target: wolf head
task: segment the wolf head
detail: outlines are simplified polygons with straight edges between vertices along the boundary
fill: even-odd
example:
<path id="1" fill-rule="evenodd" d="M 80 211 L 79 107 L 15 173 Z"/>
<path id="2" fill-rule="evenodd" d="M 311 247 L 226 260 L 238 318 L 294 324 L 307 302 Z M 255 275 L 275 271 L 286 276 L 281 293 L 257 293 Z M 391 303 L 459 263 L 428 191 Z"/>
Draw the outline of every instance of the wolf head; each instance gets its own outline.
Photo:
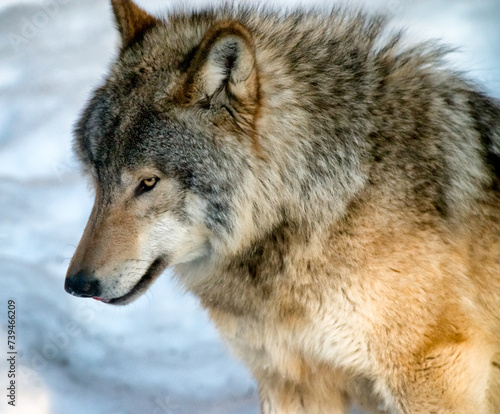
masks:
<path id="1" fill-rule="evenodd" d="M 365 182 L 366 176 L 361 160 L 366 144 L 363 139 L 370 127 L 367 96 L 373 83 L 366 65 L 381 25 L 367 23 L 361 18 L 347 20 L 341 13 L 333 13 L 328 20 L 313 13 L 290 14 L 226 7 L 195 13 L 174 13 L 162 21 L 149 15 L 129 0 L 112 0 L 113 7 L 122 43 L 119 55 L 103 85 L 96 90 L 75 128 L 75 151 L 95 186 L 96 199 L 88 224 L 68 270 L 65 289 L 76 296 L 93 297 L 111 303 L 127 303 L 142 294 L 167 266 L 172 266 L 188 288 L 201 281 L 204 274 L 216 274 L 228 261 L 251 253 L 253 243 L 271 234 L 274 228 L 283 225 L 306 232 L 311 228 L 339 217 Z M 330 41 L 323 41 L 321 36 L 330 36 Z"/>
<path id="2" fill-rule="evenodd" d="M 146 13 L 129 0 L 116 0 L 112 3 L 122 42 L 120 54 L 103 86 L 96 90 L 75 128 L 74 149 L 95 187 L 95 204 L 82 238 L 69 267 L 65 289 L 76 296 L 93 297 L 109 303 L 124 304 L 138 297 L 166 267 L 208 259 L 217 248 L 217 239 L 227 245 L 235 231 L 235 221 L 240 223 L 249 207 L 237 193 L 245 184 L 251 186 L 248 175 L 258 151 L 253 133 L 258 97 L 258 83 L 252 37 L 244 26 L 235 21 L 223 21 L 211 26 L 200 21 L 198 29 L 177 34 L 167 25 Z"/>

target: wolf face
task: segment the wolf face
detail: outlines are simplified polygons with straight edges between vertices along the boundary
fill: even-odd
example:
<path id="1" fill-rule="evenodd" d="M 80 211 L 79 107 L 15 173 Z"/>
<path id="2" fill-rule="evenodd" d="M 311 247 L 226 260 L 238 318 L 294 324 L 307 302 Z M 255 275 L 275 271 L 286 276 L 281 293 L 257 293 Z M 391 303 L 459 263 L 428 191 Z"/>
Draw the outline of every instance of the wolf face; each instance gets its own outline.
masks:
<path id="1" fill-rule="evenodd" d="M 257 93 L 253 57 L 253 44 L 244 27 L 224 22 L 208 31 L 202 39 L 194 32 L 187 41 L 193 42 L 192 55 L 180 61 L 167 45 L 152 47 L 147 57 L 141 44 L 147 31 L 165 29 L 160 23 L 145 14 L 131 2 L 113 2 L 123 42 L 121 54 L 105 84 L 95 92 L 77 125 L 75 132 L 75 150 L 95 188 L 95 204 L 83 236 L 71 263 L 66 282 L 66 291 L 78 296 L 93 297 L 109 303 L 122 304 L 127 303 L 142 294 L 167 266 L 209 259 L 219 243 L 228 243 L 235 234 L 235 222 L 249 216 L 249 204 L 236 190 L 246 185 L 251 187 L 249 172 L 256 153 L 251 134 Z M 136 16 L 133 21 L 127 20 L 132 14 Z"/>
<path id="2" fill-rule="evenodd" d="M 333 67 L 318 68 L 304 62 L 296 67 L 294 41 L 286 42 L 287 61 L 283 60 L 279 33 L 264 33 L 259 29 L 293 30 L 293 18 L 284 23 L 279 14 L 256 20 L 246 11 L 229 8 L 199 13 L 173 15 L 163 22 L 151 17 L 130 1 L 111 1 L 122 40 L 120 53 L 103 86 L 96 90 L 75 128 L 75 151 L 96 188 L 95 208 L 69 269 L 66 282 L 67 291 L 78 296 L 95 297 L 111 303 L 125 303 L 141 294 L 166 266 L 182 265 L 182 274 L 197 274 L 190 279 L 198 279 L 203 269 L 250 249 L 252 244 L 283 223 L 304 232 L 340 217 L 353 197 L 364 185 L 367 178 L 362 158 L 366 156 L 367 142 L 359 138 L 369 133 L 368 101 L 370 71 L 356 69 L 346 77 L 345 58 L 357 59 L 360 66 L 369 65 L 368 53 L 382 27 L 381 23 L 367 25 L 338 18 L 339 41 L 322 45 L 315 64 L 322 65 L 322 56 L 329 56 Z M 316 34 L 307 30 L 302 34 L 304 44 L 318 44 Z M 335 108 L 326 115 L 310 107 Z M 342 82 L 330 82 L 331 74 L 337 71 Z M 327 49 L 338 44 L 343 46 L 334 54 Z M 186 267 L 186 263 L 198 266 L 196 272 Z M 304 89 L 305 84 L 314 84 L 314 89 Z M 350 24 L 361 26 L 359 34 Z"/>

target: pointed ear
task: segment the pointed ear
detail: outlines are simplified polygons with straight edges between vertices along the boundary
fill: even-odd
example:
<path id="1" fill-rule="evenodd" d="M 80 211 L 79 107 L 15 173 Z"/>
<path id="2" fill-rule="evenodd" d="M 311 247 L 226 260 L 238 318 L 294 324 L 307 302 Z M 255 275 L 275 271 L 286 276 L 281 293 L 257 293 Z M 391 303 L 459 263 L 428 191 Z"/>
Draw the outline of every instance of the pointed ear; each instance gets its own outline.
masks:
<path id="1" fill-rule="evenodd" d="M 154 26 L 158 23 L 158 20 L 140 8 L 131 0 L 111 0 L 111 2 L 117 25 L 122 39 L 122 48 L 125 48 L 135 41 L 141 38 L 148 29 Z"/>
<path id="2" fill-rule="evenodd" d="M 233 116 L 243 118 L 238 120 L 249 122 L 256 111 L 259 89 L 253 37 L 248 29 L 242 24 L 236 21 L 225 21 L 219 23 L 207 31 L 189 64 L 184 81 L 174 97 L 179 104 L 188 105 L 198 102 L 206 102 L 207 97 L 211 104 L 219 104 L 230 107 L 233 112 Z"/>

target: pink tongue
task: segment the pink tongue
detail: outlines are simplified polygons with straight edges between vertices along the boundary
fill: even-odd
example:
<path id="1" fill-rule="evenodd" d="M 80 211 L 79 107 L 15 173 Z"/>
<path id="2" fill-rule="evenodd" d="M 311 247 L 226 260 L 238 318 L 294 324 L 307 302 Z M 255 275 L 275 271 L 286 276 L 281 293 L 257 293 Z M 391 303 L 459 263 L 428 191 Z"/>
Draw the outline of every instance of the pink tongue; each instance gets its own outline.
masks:
<path id="1" fill-rule="evenodd" d="M 96 297 L 92 297 L 92 299 L 103 302 L 103 299 Z"/>

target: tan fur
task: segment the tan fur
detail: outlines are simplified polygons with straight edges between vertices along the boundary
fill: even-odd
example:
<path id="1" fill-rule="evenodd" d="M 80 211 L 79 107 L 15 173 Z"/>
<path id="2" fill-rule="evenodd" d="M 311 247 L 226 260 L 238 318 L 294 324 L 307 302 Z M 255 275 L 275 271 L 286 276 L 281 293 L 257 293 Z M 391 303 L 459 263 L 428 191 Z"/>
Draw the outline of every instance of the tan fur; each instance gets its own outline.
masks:
<path id="1" fill-rule="evenodd" d="M 99 196 L 96 196 L 95 204 L 76 253 L 72 259 L 71 267 L 80 267 L 83 262 L 90 268 L 94 269 L 121 263 L 129 258 L 137 256 L 138 247 L 137 244 L 139 232 L 138 227 L 138 223 L 130 213 L 121 209 L 114 209 L 110 211 L 100 212 Z M 114 259 L 110 264 L 110 257 Z"/>
<path id="2" fill-rule="evenodd" d="M 346 370 L 339 390 L 360 400 L 381 401 L 390 393 L 405 403 L 404 408 L 395 402 L 395 412 L 428 413 L 440 405 L 440 413 L 495 413 L 496 407 L 498 388 L 486 393 L 487 382 L 492 380 L 496 368 L 491 362 L 498 345 L 498 319 L 487 321 L 480 319 L 485 307 L 498 293 L 494 288 L 472 289 L 467 280 L 460 281 L 468 271 L 469 261 L 460 253 L 461 245 L 471 243 L 478 235 L 462 236 L 445 229 L 447 241 L 443 243 L 436 239 L 436 229 L 402 228 L 402 217 L 383 209 L 394 224 L 379 220 L 380 216 L 366 205 L 357 215 L 340 226 L 330 230 L 331 237 L 307 248 L 301 243 L 291 252 L 285 273 L 292 278 L 275 282 L 274 291 L 279 293 L 262 301 L 254 296 L 238 310 L 227 308 L 228 313 L 212 309 L 228 307 L 214 294 L 194 288 L 200 296 L 210 298 L 204 302 L 220 330 L 239 356 L 248 362 L 259 381 L 272 383 L 286 403 L 266 412 L 287 413 L 305 412 L 331 413 L 334 402 L 326 396 L 324 407 L 313 412 L 298 406 L 291 410 L 288 392 L 289 386 L 300 387 L 302 396 L 316 391 L 319 386 L 338 376 L 337 369 Z M 349 329 L 369 338 L 367 347 L 353 338 L 347 350 L 339 344 L 338 349 L 328 350 L 328 343 L 336 344 Z M 370 383 L 356 382 L 361 377 L 385 378 L 386 384 Z M 317 370 L 316 361 L 328 361 L 332 366 Z M 345 320 L 325 322 L 331 315 L 345 315 Z M 242 288 L 225 286 L 224 292 L 235 292 Z M 332 399 L 336 398 L 331 386 L 326 388 Z M 498 281 L 489 280 L 492 285 L 498 287 Z M 333 327 L 329 335 L 327 326 Z M 468 308 L 473 300 L 474 308 Z"/>

